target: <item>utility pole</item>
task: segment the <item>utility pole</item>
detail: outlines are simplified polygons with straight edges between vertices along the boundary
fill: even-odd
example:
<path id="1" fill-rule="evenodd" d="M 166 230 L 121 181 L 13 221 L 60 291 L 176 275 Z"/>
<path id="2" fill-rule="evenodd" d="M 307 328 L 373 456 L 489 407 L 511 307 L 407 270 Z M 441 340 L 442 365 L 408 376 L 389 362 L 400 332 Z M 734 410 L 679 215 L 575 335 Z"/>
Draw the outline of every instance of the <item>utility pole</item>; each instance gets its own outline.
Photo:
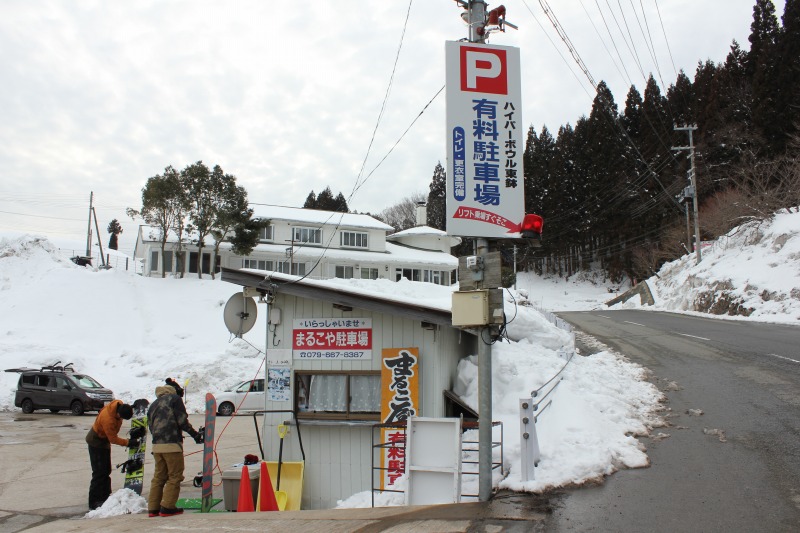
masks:
<path id="1" fill-rule="evenodd" d="M 493 431 L 492 422 L 492 342 L 498 337 L 504 317 L 502 311 L 503 301 L 502 297 L 501 252 L 489 252 L 489 238 L 504 238 L 503 234 L 482 229 L 471 232 L 465 226 L 459 229 L 466 232 L 454 234 L 474 238 L 474 257 L 464 257 L 459 259 L 459 279 L 465 278 L 460 290 L 454 294 L 453 313 L 453 324 L 477 329 L 479 444 L 478 454 L 479 496 L 480 501 L 488 501 L 492 494 Z M 468 43 L 476 45 L 484 45 L 488 34 L 495 31 L 505 31 L 504 26 L 518 28 L 505 19 L 505 7 L 501 5 L 488 12 L 485 0 L 454 0 L 464 11 L 461 16 L 468 25 Z M 455 307 L 459 295 L 473 298 L 472 291 L 481 293 L 482 303 L 474 300 L 463 307 Z M 482 73 L 483 78 L 497 77 L 501 72 L 499 55 L 497 61 L 487 61 L 499 69 L 490 75 L 488 71 Z M 483 318 L 467 317 L 463 311 L 475 312 L 476 303 L 483 307 Z M 460 107 L 466 104 L 461 91 L 452 90 Z M 448 43 L 448 51 L 463 50 L 459 43 Z M 475 71 L 485 68 L 476 64 L 486 62 L 473 58 Z M 496 47 L 486 47 L 486 53 L 478 51 L 478 55 L 489 55 L 490 50 Z M 458 70 L 448 67 L 448 78 Z M 524 216 L 524 207 L 519 205 L 520 215 Z M 515 68 L 519 69 L 517 55 L 512 53 L 517 64 Z M 451 56 L 448 65 L 457 65 Z M 448 90 L 458 84 L 452 84 L 448 82 Z M 513 137 L 511 130 L 508 130 L 509 139 Z M 465 198 L 457 198 L 460 203 Z M 465 150 L 471 153 L 472 147 Z M 460 125 L 457 130 L 464 130 Z M 512 214 L 509 207 L 508 215 Z"/>
<path id="2" fill-rule="evenodd" d="M 491 334 L 491 326 L 484 326 L 480 331 L 478 342 L 479 432 L 479 501 L 486 501 L 490 500 L 492 489 L 492 345 L 487 343 L 485 333 Z M 483 0 L 469 0 L 468 7 L 469 42 L 474 43 L 485 43 L 486 4 Z M 483 259 L 489 251 L 488 238 L 477 238 L 475 242 L 477 255 Z"/>
<path id="3" fill-rule="evenodd" d="M 93 190 L 90 194 L 90 200 L 88 222 L 87 237 L 86 254 L 86 258 L 91 257 L 92 231 L 93 198 Z"/>
<path id="4" fill-rule="evenodd" d="M 517 247 L 515 244 L 513 247 L 513 268 L 514 282 L 513 287 L 515 291 L 517 288 L 516 284 L 517 278 Z"/>
<path id="5" fill-rule="evenodd" d="M 104 268 L 107 266 L 103 249 L 101 239 L 101 234 L 99 228 L 95 209 L 92 206 L 91 213 L 93 214 L 96 232 L 97 232 L 98 243 L 100 254 L 101 264 Z"/>
<path id="6" fill-rule="evenodd" d="M 672 147 L 672 150 L 688 150 L 690 153 L 690 166 L 691 186 L 693 190 L 693 211 L 694 221 L 695 241 L 696 263 L 698 264 L 702 261 L 699 227 L 698 207 L 696 177 L 695 162 L 695 152 L 693 142 L 693 131 L 697 129 L 697 125 L 685 126 L 680 126 L 674 125 L 674 131 L 687 131 L 689 135 L 689 146 Z"/>

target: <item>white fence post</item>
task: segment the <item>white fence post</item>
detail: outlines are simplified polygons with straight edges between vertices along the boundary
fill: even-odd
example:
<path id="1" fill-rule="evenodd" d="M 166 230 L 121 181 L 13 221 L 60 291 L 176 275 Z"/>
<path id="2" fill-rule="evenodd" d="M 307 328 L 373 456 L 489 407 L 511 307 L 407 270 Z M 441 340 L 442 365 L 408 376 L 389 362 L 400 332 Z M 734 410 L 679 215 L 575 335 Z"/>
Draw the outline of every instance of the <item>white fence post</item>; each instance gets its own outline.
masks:
<path id="1" fill-rule="evenodd" d="M 520 400 L 520 430 L 521 478 L 522 482 L 534 480 L 534 467 L 538 465 L 540 458 L 540 452 L 533 410 L 533 398 L 524 398 Z"/>

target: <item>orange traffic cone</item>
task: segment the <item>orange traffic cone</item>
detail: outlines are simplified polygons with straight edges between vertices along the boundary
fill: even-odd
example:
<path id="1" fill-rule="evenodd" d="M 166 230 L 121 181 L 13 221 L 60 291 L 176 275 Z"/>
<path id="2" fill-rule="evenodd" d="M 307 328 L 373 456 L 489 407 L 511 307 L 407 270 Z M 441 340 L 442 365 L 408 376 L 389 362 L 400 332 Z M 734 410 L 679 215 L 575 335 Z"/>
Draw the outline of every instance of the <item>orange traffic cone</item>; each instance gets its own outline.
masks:
<path id="1" fill-rule="evenodd" d="M 258 511 L 278 511 L 279 509 L 268 471 L 266 461 L 261 461 L 260 481 L 258 497 L 259 507 Z"/>
<path id="2" fill-rule="evenodd" d="M 247 466 L 243 464 L 237 505 L 237 512 L 254 512 L 254 507 L 252 490 Z"/>

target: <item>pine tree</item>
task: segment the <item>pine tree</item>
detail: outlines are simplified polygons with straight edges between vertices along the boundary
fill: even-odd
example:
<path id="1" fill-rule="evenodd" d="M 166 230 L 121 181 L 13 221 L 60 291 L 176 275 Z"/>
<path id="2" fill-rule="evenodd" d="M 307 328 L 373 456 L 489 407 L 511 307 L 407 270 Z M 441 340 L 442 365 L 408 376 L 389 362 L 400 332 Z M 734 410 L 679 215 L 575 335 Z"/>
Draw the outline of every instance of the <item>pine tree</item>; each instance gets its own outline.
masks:
<path id="1" fill-rule="evenodd" d="M 781 61 L 780 67 L 776 73 L 776 83 L 777 89 L 776 110 L 779 120 L 778 126 L 783 135 L 780 139 L 779 151 L 783 151 L 790 138 L 797 133 L 800 126 L 800 0 L 786 0 L 782 19 L 783 27 L 777 42 L 777 56 Z"/>
<path id="2" fill-rule="evenodd" d="M 315 208 L 317 203 L 317 199 L 315 194 L 313 190 L 312 190 L 307 197 L 303 206 L 303 208 L 310 209 L 311 209 Z"/>
<path id="3" fill-rule="evenodd" d="M 772 0 L 757 0 L 753 10 L 753 20 L 750 27 L 751 32 L 748 38 L 751 45 L 746 64 L 747 74 L 749 77 L 753 78 L 765 60 L 767 55 L 773 52 L 772 48 L 774 46 L 779 33 L 779 28 L 774 5 Z"/>
<path id="4" fill-rule="evenodd" d="M 440 162 L 437 163 L 434 169 L 427 199 L 427 218 L 426 223 L 428 226 L 442 230 L 446 230 L 446 173 Z"/>
<path id="5" fill-rule="evenodd" d="M 215 181 L 220 176 L 213 176 L 208 168 L 201 160 L 184 168 L 181 174 L 181 178 L 187 191 L 190 204 L 189 217 L 192 223 L 197 241 L 198 251 L 198 266 L 197 270 L 198 278 L 202 279 L 202 258 L 203 249 L 206 245 L 205 241 L 212 229 L 217 212 L 217 205 L 215 201 L 215 191 L 218 187 Z"/>
<path id="6" fill-rule="evenodd" d="M 107 228 L 108 233 L 111 234 L 108 245 L 109 249 L 118 250 L 118 235 L 123 233 L 123 229 L 121 225 L 115 217 L 109 224 Z"/>
<path id="7" fill-rule="evenodd" d="M 236 228 L 244 225 L 251 219 L 253 211 L 249 206 L 247 191 L 236 183 L 236 179 L 234 175 L 224 173 L 220 166 L 216 165 L 212 172 L 212 182 L 214 189 L 215 214 L 209 232 L 214 239 L 211 271 L 212 279 L 214 279 L 218 263 L 220 245 Z"/>
<path id="8" fill-rule="evenodd" d="M 694 112 L 694 92 L 692 82 L 685 73 L 681 70 L 674 84 L 670 85 L 667 91 L 667 97 L 668 107 L 672 113 L 672 124 L 685 124 L 694 123 L 696 120 Z"/>
<path id="9" fill-rule="evenodd" d="M 181 212 L 181 203 L 184 197 L 182 185 L 172 167 L 167 166 L 163 175 L 157 175 L 148 179 L 142 191 L 142 206 L 138 211 L 131 208 L 126 209 L 126 213 L 132 218 L 139 216 L 148 224 L 154 227 L 158 233 L 157 237 L 161 244 L 161 255 L 163 259 L 167 240 L 176 218 Z M 162 268 L 162 278 L 166 276 L 166 270 Z"/>
<path id="10" fill-rule="evenodd" d="M 317 209 L 329 211 L 335 211 L 336 203 L 332 193 L 330 187 L 326 187 L 324 190 L 317 195 L 316 203 L 315 208 Z"/>
<path id="11" fill-rule="evenodd" d="M 782 148 L 781 139 L 786 126 L 780 113 L 785 113 L 785 109 L 781 109 L 781 97 L 778 76 L 783 67 L 783 58 L 778 57 L 777 42 L 780 31 L 772 0 L 757 0 L 753 12 L 753 19 L 749 39 L 751 47 L 747 62 L 747 71 L 752 78 L 754 108 L 753 117 L 755 125 L 763 132 L 771 154 Z"/>
<path id="12" fill-rule="evenodd" d="M 346 213 L 349 212 L 348 205 L 344 195 L 340 192 L 336 197 L 334 201 L 334 206 L 333 211 Z"/>

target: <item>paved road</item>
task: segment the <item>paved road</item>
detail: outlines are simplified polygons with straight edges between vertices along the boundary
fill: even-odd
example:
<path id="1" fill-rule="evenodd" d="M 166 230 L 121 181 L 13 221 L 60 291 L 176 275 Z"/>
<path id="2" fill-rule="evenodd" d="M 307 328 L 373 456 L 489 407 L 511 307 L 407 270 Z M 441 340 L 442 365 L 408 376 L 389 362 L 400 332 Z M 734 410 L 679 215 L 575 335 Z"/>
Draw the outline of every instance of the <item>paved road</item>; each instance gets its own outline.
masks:
<path id="1" fill-rule="evenodd" d="M 556 510 L 546 524 L 546 531 L 800 531 L 800 327 L 715 320 L 691 316 L 641 311 L 603 311 L 580 313 L 559 313 L 562 318 L 653 372 L 652 381 L 666 394 L 668 427 L 656 429 L 652 438 L 644 440 L 652 464 L 650 468 L 617 472 L 603 486 L 567 492 L 555 504 Z"/>

